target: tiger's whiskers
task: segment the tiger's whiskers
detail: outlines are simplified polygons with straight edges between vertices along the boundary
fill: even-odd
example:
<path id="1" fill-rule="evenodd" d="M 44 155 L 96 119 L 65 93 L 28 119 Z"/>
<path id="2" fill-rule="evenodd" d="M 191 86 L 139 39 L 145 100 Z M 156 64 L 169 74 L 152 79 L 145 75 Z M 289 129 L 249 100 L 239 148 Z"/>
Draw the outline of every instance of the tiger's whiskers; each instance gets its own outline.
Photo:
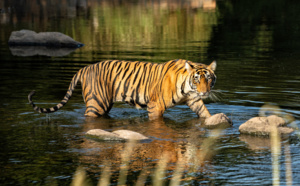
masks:
<path id="1" fill-rule="evenodd" d="M 222 96 L 223 92 L 222 94 L 221 90 L 211 90 L 211 91 L 208 98 L 213 101 L 215 102 L 220 101 L 223 99 Z"/>

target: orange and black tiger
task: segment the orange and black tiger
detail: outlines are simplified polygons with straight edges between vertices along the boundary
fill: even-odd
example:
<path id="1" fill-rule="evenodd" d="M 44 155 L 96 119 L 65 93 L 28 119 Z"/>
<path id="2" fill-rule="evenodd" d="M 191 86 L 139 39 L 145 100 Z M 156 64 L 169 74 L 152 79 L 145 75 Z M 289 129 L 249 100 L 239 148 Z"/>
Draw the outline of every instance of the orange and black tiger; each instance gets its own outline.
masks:
<path id="1" fill-rule="evenodd" d="M 92 116 L 97 117 L 108 113 L 115 102 L 125 102 L 139 108 L 147 108 L 149 119 L 153 119 L 161 117 L 166 109 L 185 102 L 199 117 L 211 117 L 202 100 L 208 97 L 216 81 L 216 76 L 214 72 L 216 68 L 216 63 L 215 61 L 208 65 L 202 64 L 180 59 L 167 62 L 162 64 L 145 62 L 136 62 L 112 60 L 103 61 L 92 65 L 87 66 L 79 70 L 74 76 L 71 82 L 68 90 L 62 101 L 54 107 L 48 108 L 40 108 L 33 103 L 32 97 L 36 91 L 32 91 L 27 97 L 34 110 L 43 113 L 48 113 L 57 111 L 65 105 L 71 97 L 77 83 L 81 82 L 83 96 L 86 106 L 85 116 Z"/>

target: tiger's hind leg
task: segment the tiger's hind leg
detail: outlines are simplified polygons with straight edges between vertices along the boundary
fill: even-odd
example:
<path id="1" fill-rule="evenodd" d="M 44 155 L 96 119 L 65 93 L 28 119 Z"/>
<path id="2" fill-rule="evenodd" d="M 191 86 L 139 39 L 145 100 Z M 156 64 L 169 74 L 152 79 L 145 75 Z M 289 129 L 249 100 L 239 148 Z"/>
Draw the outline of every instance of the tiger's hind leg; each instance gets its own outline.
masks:
<path id="1" fill-rule="evenodd" d="M 163 117 L 163 114 L 165 110 L 164 106 L 163 108 L 159 103 L 153 102 L 151 102 L 147 104 L 147 108 L 149 120 L 155 120 Z"/>
<path id="2" fill-rule="evenodd" d="M 113 101 L 103 100 L 98 97 L 93 96 L 85 101 L 86 103 L 86 107 L 85 116 L 96 117 L 100 117 L 100 116 L 108 114 L 111 109 L 113 105 Z"/>

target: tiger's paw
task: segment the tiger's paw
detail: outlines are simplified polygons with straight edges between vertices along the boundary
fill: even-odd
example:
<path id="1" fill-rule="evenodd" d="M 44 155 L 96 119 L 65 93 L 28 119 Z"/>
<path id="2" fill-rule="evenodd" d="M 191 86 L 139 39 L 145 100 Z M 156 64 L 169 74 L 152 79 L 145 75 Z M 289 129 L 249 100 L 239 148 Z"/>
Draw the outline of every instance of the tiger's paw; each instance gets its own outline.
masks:
<path id="1" fill-rule="evenodd" d="M 233 125 L 232 120 L 223 113 L 220 113 L 213 115 L 207 118 L 206 118 L 204 123 L 206 127 L 212 128 L 221 127 L 229 127 Z"/>

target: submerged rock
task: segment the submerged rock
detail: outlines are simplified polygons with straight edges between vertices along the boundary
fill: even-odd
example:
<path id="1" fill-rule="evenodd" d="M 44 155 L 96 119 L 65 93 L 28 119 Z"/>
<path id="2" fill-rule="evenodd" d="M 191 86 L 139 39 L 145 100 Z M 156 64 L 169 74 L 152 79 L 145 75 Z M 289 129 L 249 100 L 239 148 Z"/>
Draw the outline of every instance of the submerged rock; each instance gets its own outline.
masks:
<path id="1" fill-rule="evenodd" d="M 239 129 L 240 133 L 244 134 L 259 135 L 265 136 L 269 136 L 272 131 L 274 126 L 277 127 L 279 133 L 282 134 L 289 134 L 293 132 L 295 130 L 291 129 L 293 128 L 285 127 L 287 124 L 284 119 L 275 115 L 270 115 L 272 116 L 264 117 L 256 117 L 252 118 L 246 122 L 241 125 L 240 125 Z"/>
<path id="2" fill-rule="evenodd" d="M 118 141 L 137 140 L 145 140 L 150 139 L 145 136 L 139 133 L 133 131 L 127 130 L 118 130 L 113 132 L 109 132 L 101 129 L 93 129 L 86 132 L 86 135 L 102 140 L 107 141 Z"/>
<path id="3" fill-rule="evenodd" d="M 11 46 L 44 46 L 61 47 L 78 48 L 83 46 L 83 44 L 77 41 L 66 35 L 59 32 L 43 32 L 37 33 L 33 31 L 29 30 L 21 30 L 19 31 L 13 31 L 10 36 L 8 43 Z"/>
<path id="4" fill-rule="evenodd" d="M 220 113 L 216 114 L 206 119 L 204 124 L 205 124 L 206 127 L 220 127 L 224 126 L 225 127 L 232 126 L 232 122 L 230 118 L 229 118 L 223 113 Z"/>

